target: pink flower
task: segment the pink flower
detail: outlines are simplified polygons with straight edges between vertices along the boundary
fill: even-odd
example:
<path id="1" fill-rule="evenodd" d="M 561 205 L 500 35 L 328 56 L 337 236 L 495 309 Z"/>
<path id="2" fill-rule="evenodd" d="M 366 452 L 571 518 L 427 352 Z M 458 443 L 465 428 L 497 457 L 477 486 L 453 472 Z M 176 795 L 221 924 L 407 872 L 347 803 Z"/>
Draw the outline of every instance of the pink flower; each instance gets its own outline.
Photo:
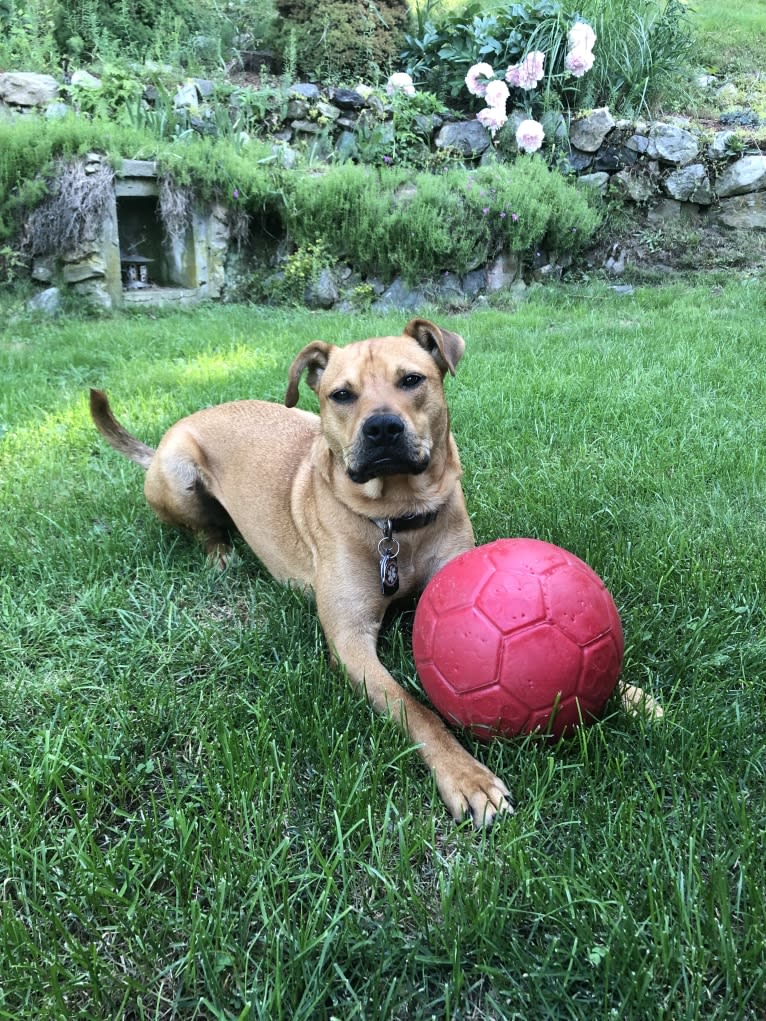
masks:
<path id="1" fill-rule="evenodd" d="M 569 51 L 566 56 L 564 61 L 566 69 L 576 78 L 582 77 L 585 73 L 591 69 L 594 63 L 594 56 L 591 50 L 587 49 L 583 46 L 579 46 Z"/>
<path id="2" fill-rule="evenodd" d="M 505 104 L 509 97 L 509 90 L 505 83 L 501 80 L 493 80 L 487 84 L 484 98 L 489 107 L 500 107 L 505 108 Z"/>
<path id="3" fill-rule="evenodd" d="M 518 64 L 507 67 L 505 74 L 505 80 L 513 87 L 520 88 L 520 69 Z"/>
<path id="4" fill-rule="evenodd" d="M 473 95 L 481 97 L 485 95 L 487 89 L 488 83 L 494 76 L 493 68 L 487 63 L 482 62 L 474 65 L 470 68 L 465 77 L 465 82 L 469 92 Z"/>
<path id="5" fill-rule="evenodd" d="M 389 78 L 386 87 L 386 91 L 388 95 L 392 95 L 398 92 L 402 92 L 407 95 L 414 95 L 416 91 L 411 76 L 406 73 L 402 72 L 392 74 Z"/>
<path id="6" fill-rule="evenodd" d="M 480 123 L 493 134 L 506 123 L 507 117 L 504 107 L 494 106 L 489 106 L 478 112 L 476 116 Z"/>
<path id="7" fill-rule="evenodd" d="M 543 67 L 545 56 L 542 51 L 531 51 L 520 64 L 518 69 L 519 85 L 522 89 L 530 90 L 535 88 L 544 75 Z"/>
<path id="8" fill-rule="evenodd" d="M 577 21 L 567 35 L 570 50 L 575 50 L 581 48 L 588 50 L 592 50 L 597 38 L 595 33 L 589 24 L 583 21 Z"/>
<path id="9" fill-rule="evenodd" d="M 519 148 L 527 152 L 534 152 L 541 148 L 544 137 L 544 131 L 542 126 L 539 122 L 529 119 L 521 122 L 518 127 L 516 133 L 516 140 Z"/>

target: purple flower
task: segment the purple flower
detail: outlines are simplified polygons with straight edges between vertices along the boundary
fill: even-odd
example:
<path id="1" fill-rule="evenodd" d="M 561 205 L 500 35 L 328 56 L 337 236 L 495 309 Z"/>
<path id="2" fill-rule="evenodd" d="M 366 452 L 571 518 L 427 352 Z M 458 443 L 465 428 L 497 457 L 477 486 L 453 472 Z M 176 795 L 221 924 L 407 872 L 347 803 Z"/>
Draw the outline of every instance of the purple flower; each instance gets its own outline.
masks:
<path id="1" fill-rule="evenodd" d="M 485 216 L 486 215 L 489 213 L 489 209 L 488 207 L 484 207 L 482 210 L 482 212 Z"/>
<path id="2" fill-rule="evenodd" d="M 232 195 L 235 200 L 239 198 L 239 192 L 237 188 L 234 188 L 232 194 Z"/>
<path id="3" fill-rule="evenodd" d="M 505 211 L 501 211 L 500 214 L 499 213 L 501 219 L 504 218 L 506 218 L 507 215 Z"/>

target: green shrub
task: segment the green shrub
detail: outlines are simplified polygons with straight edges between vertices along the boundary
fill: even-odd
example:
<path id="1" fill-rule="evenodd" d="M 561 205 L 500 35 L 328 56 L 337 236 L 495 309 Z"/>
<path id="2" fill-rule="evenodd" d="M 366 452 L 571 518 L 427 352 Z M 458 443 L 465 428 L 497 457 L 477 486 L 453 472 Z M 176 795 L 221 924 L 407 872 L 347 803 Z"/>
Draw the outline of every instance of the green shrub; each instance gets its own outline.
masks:
<path id="1" fill-rule="evenodd" d="M 409 24 L 409 10 L 405 0 L 295 0 L 277 0 L 277 10 L 284 20 L 281 37 L 284 50 L 294 46 L 298 71 L 310 77 L 374 80 L 396 68 Z"/>
<path id="2" fill-rule="evenodd" d="M 387 280 L 400 273 L 411 282 L 431 278 L 443 271 L 464 273 L 483 264 L 500 251 L 509 250 L 525 255 L 541 248 L 555 248 L 560 254 L 579 251 L 599 226 L 600 216 L 586 196 L 538 158 L 521 158 L 511 165 L 498 164 L 471 172 L 455 168 L 442 175 L 412 174 L 397 168 L 384 170 L 348 165 L 317 176 L 298 175 L 294 181 L 287 225 L 292 242 L 303 247 L 319 236 L 336 259 L 348 262 L 365 275 L 379 275 Z"/>

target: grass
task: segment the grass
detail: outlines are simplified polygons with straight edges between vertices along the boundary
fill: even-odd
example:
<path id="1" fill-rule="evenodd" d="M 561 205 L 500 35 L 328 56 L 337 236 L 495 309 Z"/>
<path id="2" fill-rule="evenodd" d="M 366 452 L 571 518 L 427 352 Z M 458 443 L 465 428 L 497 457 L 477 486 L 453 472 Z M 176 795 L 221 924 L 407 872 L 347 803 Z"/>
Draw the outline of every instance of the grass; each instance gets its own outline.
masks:
<path id="1" fill-rule="evenodd" d="M 766 8 L 760 0 L 694 0 L 691 4 L 693 17 L 703 58 L 708 65 L 722 69 L 730 68 L 751 70 L 762 69 L 766 50 Z"/>
<path id="2" fill-rule="evenodd" d="M 195 543 L 157 523 L 143 503 L 140 471 L 103 445 L 87 419 L 86 387 L 105 386 L 123 420 L 150 443 L 179 415 L 205 404 L 252 394 L 280 400 L 290 357 L 312 337 L 345 340 L 400 329 L 403 319 L 218 307 L 140 317 L 35 322 L 9 313 L 0 346 L 0 627 L 4 636 L 0 690 L 0 1018 L 529 1019 L 760 1019 L 766 1010 L 765 711 L 764 398 L 756 327 L 766 312 L 762 286 L 744 281 L 644 289 L 622 298 L 601 287 L 539 292 L 514 314 L 491 309 L 449 322 L 467 336 L 467 354 L 448 390 L 478 539 L 527 533 L 564 545 L 594 565 L 615 595 L 628 637 L 624 677 L 658 694 L 668 712 L 661 726 L 625 717 L 615 706 L 604 721 L 557 748 L 527 740 L 476 747 L 477 754 L 511 784 L 517 814 L 487 835 L 452 826 L 418 758 L 391 724 L 377 719 L 330 668 L 310 603 L 272 582 L 245 547 L 223 574 L 207 567 Z M 406 613 L 385 636 L 382 656 L 404 683 L 416 688 Z"/>

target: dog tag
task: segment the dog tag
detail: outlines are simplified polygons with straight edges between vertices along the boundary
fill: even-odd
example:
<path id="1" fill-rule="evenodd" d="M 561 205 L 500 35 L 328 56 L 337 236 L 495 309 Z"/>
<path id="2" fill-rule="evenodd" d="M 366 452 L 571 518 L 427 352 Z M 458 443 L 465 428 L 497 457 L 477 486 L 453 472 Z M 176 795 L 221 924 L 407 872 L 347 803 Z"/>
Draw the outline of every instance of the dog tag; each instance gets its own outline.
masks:
<path id="1" fill-rule="evenodd" d="M 381 557 L 380 566 L 381 588 L 382 594 L 387 597 L 394 595 L 399 590 L 399 575 L 396 554 L 383 553 Z"/>
<path id="2" fill-rule="evenodd" d="M 378 544 L 378 551 L 380 559 L 380 570 L 381 592 L 386 598 L 393 595 L 399 590 L 399 574 L 397 560 L 397 556 L 400 548 L 397 540 L 392 537 L 392 522 L 388 518 L 383 529 L 384 535 Z"/>

